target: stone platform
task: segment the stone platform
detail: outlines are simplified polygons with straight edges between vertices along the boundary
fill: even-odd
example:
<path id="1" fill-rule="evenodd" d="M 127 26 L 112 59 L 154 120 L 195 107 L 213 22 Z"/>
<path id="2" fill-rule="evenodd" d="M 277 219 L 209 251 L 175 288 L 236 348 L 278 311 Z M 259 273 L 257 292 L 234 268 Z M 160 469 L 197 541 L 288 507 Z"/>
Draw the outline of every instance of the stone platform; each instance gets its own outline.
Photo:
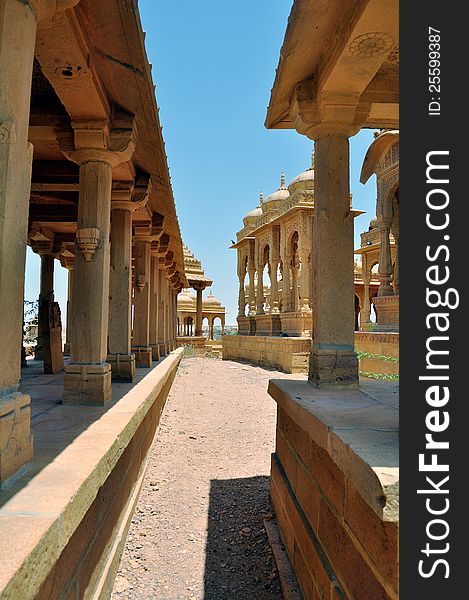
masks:
<path id="1" fill-rule="evenodd" d="M 237 334 L 233 336 L 223 335 L 223 358 L 227 360 L 245 360 L 257 365 L 277 368 L 288 373 L 307 373 L 311 346 L 311 337 L 254 336 Z M 360 362 L 360 371 L 382 375 L 394 375 L 399 373 L 399 333 L 363 332 L 355 332 L 355 350 L 361 353 Z"/>
<path id="2" fill-rule="evenodd" d="M 272 456 L 271 495 L 283 540 L 305 598 L 387 599 L 397 600 L 398 580 L 398 530 L 399 520 L 398 385 L 390 382 L 361 381 L 361 390 L 326 391 L 317 389 L 304 380 L 270 380 L 269 392 L 278 405 L 277 418 L 276 449 Z"/>
<path id="3" fill-rule="evenodd" d="M 244 360 L 256 365 L 276 368 L 288 373 L 306 373 L 308 369 L 308 364 L 311 347 L 311 339 L 299 337 L 262 336 L 230 335 L 223 335 L 223 360 Z"/>
<path id="4" fill-rule="evenodd" d="M 40 365 L 32 363 L 24 372 L 21 390 L 31 396 L 31 428 L 34 438 L 35 453 L 30 469 L 0 493 L 0 545 L 2 549 L 0 561 L 0 596 L 2 600 L 68 598 L 109 598 L 127 532 L 146 466 L 147 456 L 169 391 L 182 355 L 182 350 L 177 349 L 150 369 L 137 369 L 135 384 L 115 382 L 111 400 L 104 406 L 60 405 L 64 374 L 42 375 Z"/>

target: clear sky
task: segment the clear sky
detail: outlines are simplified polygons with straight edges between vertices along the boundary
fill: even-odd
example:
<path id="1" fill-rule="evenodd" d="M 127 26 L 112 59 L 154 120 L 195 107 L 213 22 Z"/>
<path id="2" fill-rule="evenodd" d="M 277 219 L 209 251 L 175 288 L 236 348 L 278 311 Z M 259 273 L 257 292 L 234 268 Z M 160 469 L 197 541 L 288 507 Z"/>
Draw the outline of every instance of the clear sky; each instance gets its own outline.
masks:
<path id="1" fill-rule="evenodd" d="M 149 59 L 153 66 L 153 75 L 176 204 L 183 240 L 202 263 L 207 275 L 214 280 L 212 291 L 227 308 L 227 324 L 236 324 L 238 284 L 236 270 L 236 252 L 228 248 L 237 231 L 242 228 L 242 216 L 258 205 L 260 190 L 266 195 L 279 188 L 281 170 L 285 172 L 287 185 L 292 178 L 310 166 L 313 142 L 293 131 L 265 130 L 264 121 L 292 0 L 238 0 L 232 3 L 213 0 L 166 2 L 159 0 L 140 0 L 139 5 Z M 372 131 L 364 130 L 351 140 L 351 186 L 354 207 L 368 212 L 355 220 L 355 247 L 359 247 L 359 233 L 366 229 L 375 212 L 376 190 L 374 177 L 364 186 L 358 182 L 363 157 L 373 138 Z M 28 249 L 25 299 L 31 300 L 38 297 L 39 281 L 39 258 Z M 66 272 L 56 260 L 55 292 L 65 322 Z"/>

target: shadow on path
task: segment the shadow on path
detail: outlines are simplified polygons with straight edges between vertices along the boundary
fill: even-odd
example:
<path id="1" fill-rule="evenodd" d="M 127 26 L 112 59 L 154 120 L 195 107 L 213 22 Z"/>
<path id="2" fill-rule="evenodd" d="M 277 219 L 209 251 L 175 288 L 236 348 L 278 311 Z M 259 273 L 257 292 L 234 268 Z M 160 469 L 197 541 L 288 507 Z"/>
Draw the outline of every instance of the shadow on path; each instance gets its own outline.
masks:
<path id="1" fill-rule="evenodd" d="M 248 478 L 224 480 L 211 480 L 208 520 L 208 528 L 205 569 L 205 600 L 245 600 L 256 599 L 281 600 L 282 596 L 276 568 L 263 523 L 263 517 L 270 518 L 269 479 L 266 475 Z"/>

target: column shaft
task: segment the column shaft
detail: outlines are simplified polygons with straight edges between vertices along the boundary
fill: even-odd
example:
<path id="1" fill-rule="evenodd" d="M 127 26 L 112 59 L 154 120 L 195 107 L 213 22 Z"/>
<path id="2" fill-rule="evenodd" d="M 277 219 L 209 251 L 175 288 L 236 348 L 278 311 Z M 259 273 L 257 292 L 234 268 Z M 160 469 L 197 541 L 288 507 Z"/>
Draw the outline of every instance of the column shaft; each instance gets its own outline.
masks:
<path id="1" fill-rule="evenodd" d="M 282 286 L 283 305 L 282 312 L 289 312 L 292 310 L 291 293 L 290 260 L 289 256 L 285 256 L 283 261 L 283 275 Z"/>
<path id="2" fill-rule="evenodd" d="M 151 285 L 150 279 L 151 253 L 151 240 L 137 240 L 135 243 L 135 270 L 134 315 L 133 344 L 132 349 L 136 355 L 137 366 L 142 367 L 152 367 L 152 351 L 150 345 L 150 307 Z"/>
<path id="3" fill-rule="evenodd" d="M 348 137 L 341 133 L 325 134 L 317 139 L 315 145 L 316 172 L 315 187 L 315 217 L 313 223 L 312 258 L 313 274 L 312 304 L 313 318 L 313 341 L 309 377 L 319 387 L 333 386 L 354 387 L 358 386 L 358 363 L 354 348 L 354 288 L 353 217 L 350 210 L 349 179 L 349 146 Z"/>
<path id="4" fill-rule="evenodd" d="M 202 309 L 203 289 L 199 287 L 196 291 L 196 315 L 195 332 L 195 336 L 202 337 Z"/>
<path id="5" fill-rule="evenodd" d="M 0 12 L 0 295 L 1 302 L 0 319 L 1 340 L 0 345 L 0 418 L 4 434 L 0 435 L 0 485 L 32 458 L 33 450 L 30 423 L 29 396 L 18 392 L 20 376 L 23 321 L 24 281 L 32 154 L 32 145 L 28 143 L 29 113 L 33 62 L 36 33 L 36 18 L 27 3 L 16 0 L 3 0 Z"/>
<path id="6" fill-rule="evenodd" d="M 48 343 L 49 315 L 49 305 L 54 299 L 54 257 L 50 254 L 40 254 L 41 261 L 40 278 L 40 291 L 38 303 L 38 338 L 35 353 L 35 359 L 44 361 L 44 344 Z"/>
<path id="7" fill-rule="evenodd" d="M 132 256 L 132 221 L 131 210 L 120 209 L 112 209 L 111 220 L 110 280 L 109 307 L 109 350 L 108 361 L 111 365 L 112 371 L 112 379 L 118 381 L 133 381 L 135 374 L 135 357 L 131 351 L 131 318 L 132 296 L 131 284 Z"/>
<path id="8" fill-rule="evenodd" d="M 167 355 L 167 350 L 165 346 L 165 300 L 164 289 L 165 277 L 164 270 L 159 264 L 160 268 L 158 270 L 158 304 L 157 327 L 157 337 L 159 349 L 160 357 Z"/>
<path id="9" fill-rule="evenodd" d="M 378 289 L 378 297 L 393 295 L 393 289 L 391 285 L 392 275 L 392 265 L 390 239 L 390 227 L 385 224 L 380 224 L 380 252 L 378 273 L 380 281 L 380 285 Z"/>
<path id="10" fill-rule="evenodd" d="M 158 256 L 152 256 L 151 259 L 150 288 L 150 333 L 149 340 L 152 351 L 153 360 L 159 360 L 160 356 L 159 352 L 158 337 L 158 261 Z"/>
<path id="11" fill-rule="evenodd" d="M 110 244 L 109 240 L 110 226 L 112 170 L 111 164 L 107 162 L 90 160 L 80 165 L 79 178 L 79 196 L 74 285 L 72 300 L 71 345 L 71 363 L 65 367 L 63 401 L 67 403 L 103 403 L 111 397 L 111 366 L 106 362 L 108 335 L 109 303 Z M 90 253 L 90 239 L 94 250 Z"/>
<path id="12" fill-rule="evenodd" d="M 74 270 L 72 266 L 68 270 L 68 277 L 67 300 L 66 333 L 66 341 L 64 347 L 64 354 L 68 356 L 70 355 L 71 324 L 72 308 L 72 300 L 74 280 Z"/>

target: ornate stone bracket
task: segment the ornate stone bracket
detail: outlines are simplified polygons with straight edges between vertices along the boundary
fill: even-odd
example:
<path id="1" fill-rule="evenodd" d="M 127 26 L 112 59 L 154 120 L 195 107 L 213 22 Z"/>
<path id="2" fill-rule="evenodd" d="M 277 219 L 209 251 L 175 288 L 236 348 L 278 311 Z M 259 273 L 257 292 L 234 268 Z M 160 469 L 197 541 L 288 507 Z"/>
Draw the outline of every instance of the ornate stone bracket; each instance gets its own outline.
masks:
<path id="1" fill-rule="evenodd" d="M 90 262 L 99 244 L 100 238 L 100 230 L 96 228 L 83 228 L 81 229 L 77 229 L 76 234 L 76 242 L 78 247 L 80 251 L 83 255 L 86 262 Z"/>

